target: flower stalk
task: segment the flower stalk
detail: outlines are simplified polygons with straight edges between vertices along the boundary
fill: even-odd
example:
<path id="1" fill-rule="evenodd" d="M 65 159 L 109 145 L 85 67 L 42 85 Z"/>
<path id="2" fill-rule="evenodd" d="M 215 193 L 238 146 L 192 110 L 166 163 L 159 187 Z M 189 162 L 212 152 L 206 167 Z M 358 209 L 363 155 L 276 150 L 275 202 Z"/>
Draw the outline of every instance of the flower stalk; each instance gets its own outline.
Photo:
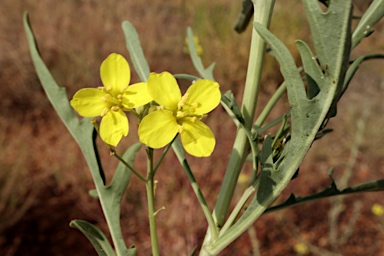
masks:
<path id="1" fill-rule="evenodd" d="M 148 214 L 150 229 L 150 233 L 152 249 L 152 255 L 154 256 L 158 256 L 159 254 L 158 237 L 157 233 L 156 216 L 157 212 L 155 209 L 155 194 L 154 183 L 153 160 L 153 149 L 148 147 L 147 148 L 146 150 L 147 154 L 147 179 L 146 186 L 147 198 L 148 210 Z"/>
<path id="2" fill-rule="evenodd" d="M 214 217 L 218 226 L 223 226 L 237 182 L 237 180 L 249 150 L 249 143 L 245 129 L 239 126 L 233 148 L 223 181 L 221 189 L 214 210 Z M 258 34 L 254 28 L 252 31 L 252 39 L 245 87 L 242 105 L 242 112 L 245 122 L 246 130 L 251 128 L 254 115 L 256 108 L 260 85 L 263 63 L 265 52 L 265 42 Z M 254 16 L 254 22 L 258 22 L 267 27 L 269 27 L 272 12 L 275 0 L 269 0 L 265 1 L 257 0 L 253 1 L 255 11 Z"/>

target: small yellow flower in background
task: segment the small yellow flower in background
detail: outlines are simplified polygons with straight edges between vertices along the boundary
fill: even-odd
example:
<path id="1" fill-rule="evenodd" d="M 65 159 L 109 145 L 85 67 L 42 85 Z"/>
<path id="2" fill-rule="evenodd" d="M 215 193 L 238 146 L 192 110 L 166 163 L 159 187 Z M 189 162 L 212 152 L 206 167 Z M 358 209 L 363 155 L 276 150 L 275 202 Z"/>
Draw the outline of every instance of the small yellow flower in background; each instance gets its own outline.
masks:
<path id="1" fill-rule="evenodd" d="M 104 87 L 96 88 L 85 88 L 78 91 L 73 97 L 70 103 L 73 108 L 83 117 L 95 117 L 100 116 L 102 117 L 99 130 L 101 139 L 109 145 L 116 146 L 120 141 L 123 136 L 128 136 L 129 126 L 128 119 L 124 111 L 129 111 L 135 108 L 146 104 L 152 100 L 148 92 L 146 83 L 138 83 L 128 86 L 130 81 L 130 68 L 128 63 L 125 58 L 121 55 L 114 53 L 108 56 L 101 65 L 100 70 L 101 79 Z"/>
<path id="2" fill-rule="evenodd" d="M 148 91 L 154 101 L 160 105 L 157 110 L 148 114 L 140 123 L 138 132 L 141 142 L 152 148 L 160 148 L 170 143 L 178 132 L 181 136 L 181 141 L 185 150 L 190 154 L 197 157 L 205 157 L 210 155 L 213 151 L 216 142 L 213 134 L 209 127 L 200 121 L 209 112 L 216 108 L 220 101 L 221 95 L 218 83 L 205 79 L 194 82 L 188 89 L 186 93 L 182 96 L 176 80 L 169 72 L 164 72 L 160 74 L 151 73 L 148 82 Z"/>
<path id="3" fill-rule="evenodd" d="M 203 48 L 200 43 L 199 38 L 196 36 L 193 37 L 194 44 L 196 48 L 196 52 L 198 56 L 201 56 L 203 53 Z M 187 54 L 191 53 L 189 52 L 189 48 L 188 44 L 189 46 L 188 38 L 186 38 L 185 41 L 185 45 L 183 49 L 183 52 Z"/>
<path id="4" fill-rule="evenodd" d="M 372 213 L 377 216 L 383 216 L 384 214 L 384 206 L 378 204 L 374 204 L 371 209 Z"/>
<path id="5" fill-rule="evenodd" d="M 250 178 L 249 175 L 242 172 L 241 172 L 238 178 L 238 179 L 237 183 L 243 185 L 243 184 L 247 184 Z"/>
<path id="6" fill-rule="evenodd" d="M 293 248 L 295 252 L 299 255 L 305 255 L 309 253 L 309 249 L 307 245 L 303 243 L 299 243 L 295 244 Z"/>

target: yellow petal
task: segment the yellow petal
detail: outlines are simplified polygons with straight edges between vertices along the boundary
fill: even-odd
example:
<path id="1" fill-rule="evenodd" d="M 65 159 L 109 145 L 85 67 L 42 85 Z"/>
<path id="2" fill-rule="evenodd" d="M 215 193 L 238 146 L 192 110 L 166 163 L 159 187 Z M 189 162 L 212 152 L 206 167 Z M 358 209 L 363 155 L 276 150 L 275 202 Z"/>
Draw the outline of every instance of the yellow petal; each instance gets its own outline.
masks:
<path id="1" fill-rule="evenodd" d="M 185 118 L 182 124 L 183 130 L 181 134 L 181 139 L 184 149 L 191 155 L 198 157 L 205 157 L 210 156 L 214 149 L 216 141 L 214 136 L 212 132 L 209 127 L 202 122 L 198 120 L 193 121 L 189 118 Z"/>
<path id="2" fill-rule="evenodd" d="M 111 88 L 111 95 L 116 96 L 121 92 L 121 88 L 128 85 L 130 81 L 130 69 L 128 63 L 125 58 L 121 55 L 114 53 L 112 53 L 105 59 L 101 65 L 100 70 L 101 79 L 103 84 L 106 89 Z"/>
<path id="3" fill-rule="evenodd" d="M 198 115 L 202 115 L 207 113 L 213 110 L 220 103 L 221 95 L 219 88 L 219 84 L 210 80 L 204 79 L 202 80 L 198 80 L 189 87 L 187 91 L 188 97 L 186 101 L 187 104 L 194 104 L 198 103 L 194 114 Z"/>
<path id="4" fill-rule="evenodd" d="M 148 82 L 148 90 L 154 101 L 163 106 L 167 109 L 174 111 L 177 109 L 177 105 L 181 98 L 181 93 L 179 87 L 175 78 L 168 72 L 164 72 L 160 74 L 155 73 L 151 73 Z"/>
<path id="5" fill-rule="evenodd" d="M 116 111 L 111 110 L 102 118 L 100 126 L 100 136 L 103 141 L 110 145 L 115 146 L 119 143 L 122 137 L 123 136 L 127 136 L 129 130 L 128 119 L 125 113 L 122 110 Z"/>
<path id="6" fill-rule="evenodd" d="M 146 115 L 140 123 L 138 131 L 139 137 L 141 142 L 147 145 L 152 148 L 159 148 L 163 147 L 172 141 L 172 139 L 176 136 L 178 129 L 178 125 L 174 116 L 172 112 L 167 110 L 159 110 Z"/>
<path id="7" fill-rule="evenodd" d="M 103 101 L 102 97 L 108 94 L 100 89 L 92 88 L 86 88 L 80 90 L 75 94 L 70 102 L 70 104 L 81 116 L 86 117 L 93 117 L 100 116 L 104 109 L 110 107 L 108 103 Z"/>
<path id="8" fill-rule="evenodd" d="M 147 83 L 143 82 L 134 84 L 128 86 L 123 95 L 123 100 L 122 105 L 127 108 L 135 108 L 146 104 L 152 100 L 152 99 L 148 91 L 148 88 Z"/>

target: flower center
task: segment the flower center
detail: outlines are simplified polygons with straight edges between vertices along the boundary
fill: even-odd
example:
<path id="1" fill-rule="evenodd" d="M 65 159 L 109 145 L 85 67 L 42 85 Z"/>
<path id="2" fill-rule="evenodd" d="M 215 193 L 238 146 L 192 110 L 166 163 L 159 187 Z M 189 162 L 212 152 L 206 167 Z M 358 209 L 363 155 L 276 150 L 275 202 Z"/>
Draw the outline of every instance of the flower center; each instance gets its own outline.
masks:
<path id="1" fill-rule="evenodd" d="M 116 99 L 115 97 L 114 97 L 110 94 L 106 94 L 101 98 L 102 100 L 103 101 L 112 105 L 120 105 L 121 103 L 122 97 L 123 96 L 119 94 Z"/>
<path id="2" fill-rule="evenodd" d="M 201 105 L 200 103 L 196 102 L 191 103 L 187 103 L 188 97 L 189 97 L 188 93 L 185 93 L 182 97 L 180 101 L 178 103 L 178 109 L 176 112 L 176 118 L 180 119 L 186 117 L 194 117 L 194 122 L 197 118 L 201 119 L 201 116 L 193 114 L 196 112 L 196 108 L 200 107 Z"/>
<path id="3" fill-rule="evenodd" d="M 100 116 L 102 117 L 106 115 L 109 111 L 113 111 L 115 112 L 119 111 L 122 107 L 123 94 L 118 94 L 117 97 L 112 96 L 112 95 L 108 93 L 104 95 L 103 95 L 101 99 L 102 101 L 107 103 L 108 105 L 108 107 L 104 108 Z M 108 88 L 104 91 L 108 92 Z"/>

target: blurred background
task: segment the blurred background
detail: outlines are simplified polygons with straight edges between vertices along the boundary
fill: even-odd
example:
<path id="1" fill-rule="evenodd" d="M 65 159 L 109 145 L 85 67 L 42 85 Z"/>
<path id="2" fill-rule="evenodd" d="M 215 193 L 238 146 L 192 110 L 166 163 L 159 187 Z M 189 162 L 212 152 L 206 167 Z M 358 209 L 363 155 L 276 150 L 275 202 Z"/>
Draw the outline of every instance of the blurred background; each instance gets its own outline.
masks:
<path id="1" fill-rule="evenodd" d="M 232 30 L 243 1 L 215 0 L 175 1 L 117 1 L 75 0 L 59 1 L 1 0 L 0 5 L 0 109 L 0 254 L 8 256 L 17 255 L 97 255 L 80 231 L 68 227 L 72 219 L 85 219 L 108 231 L 98 202 L 87 195 L 93 184 L 87 167 L 78 147 L 53 110 L 44 93 L 36 76 L 30 57 L 22 22 L 23 11 L 28 11 L 42 57 L 59 85 L 65 87 L 69 98 L 80 88 L 100 86 L 99 69 L 101 62 L 113 51 L 128 57 L 121 22 L 128 19 L 136 28 L 140 36 L 143 49 L 152 71 L 197 74 L 188 56 L 183 49 L 185 45 L 186 28 L 190 25 L 203 48 L 202 59 L 206 65 L 216 62 L 214 74 L 223 91 L 232 90 L 240 103 L 245 79 L 251 31 L 250 27 L 241 35 Z M 377 192 L 323 200 L 264 215 L 245 233 L 220 255 L 266 255 L 384 255 L 384 239 L 383 192 Z M 301 167 L 298 178 L 294 179 L 277 201 L 282 202 L 292 193 L 303 196 L 319 192 L 331 184 L 327 171 L 333 166 L 335 180 L 342 187 L 384 178 L 384 172 L 384 116 L 384 68 L 383 61 L 370 61 L 362 65 L 339 105 L 338 114 L 327 126 L 335 131 L 315 142 Z M 187 179 L 172 153 L 165 160 L 158 173 L 157 208 L 166 207 L 158 216 L 161 255 L 186 255 L 204 239 L 206 223 Z M 217 137 L 216 150 L 209 159 L 191 159 L 191 165 L 210 207 L 213 208 L 237 128 L 220 107 L 211 113 L 207 122 Z M 122 206 L 122 226 L 128 246 L 135 243 L 140 255 L 151 255 L 144 186 L 133 176 Z M 299 56 L 294 44 L 294 39 L 303 39 L 311 44 L 311 37 L 301 1 L 276 1 L 275 11 L 270 29 L 290 48 L 299 66 Z M 258 109 L 258 113 L 282 81 L 276 61 L 267 55 Z M 384 52 L 384 21 L 374 26 L 375 32 L 353 51 L 353 57 L 372 52 Z M 117 163 L 100 142 L 100 149 L 105 170 L 109 179 Z M 116 149 L 121 152 L 127 147 L 137 141 L 134 118 L 131 118 L 131 133 Z M 271 116 L 272 120 L 288 109 L 287 99 L 283 99 Z M 358 15 L 365 11 L 370 1 L 356 0 L 354 12 Z M 135 167 L 145 173 L 145 156 L 141 151 L 135 161 Z M 243 175 L 250 175 L 251 165 L 245 164 Z M 234 198 L 239 197 L 245 184 L 240 184 Z M 132 70 L 132 83 L 140 80 Z M 371 212 L 376 203 L 382 210 Z"/>

